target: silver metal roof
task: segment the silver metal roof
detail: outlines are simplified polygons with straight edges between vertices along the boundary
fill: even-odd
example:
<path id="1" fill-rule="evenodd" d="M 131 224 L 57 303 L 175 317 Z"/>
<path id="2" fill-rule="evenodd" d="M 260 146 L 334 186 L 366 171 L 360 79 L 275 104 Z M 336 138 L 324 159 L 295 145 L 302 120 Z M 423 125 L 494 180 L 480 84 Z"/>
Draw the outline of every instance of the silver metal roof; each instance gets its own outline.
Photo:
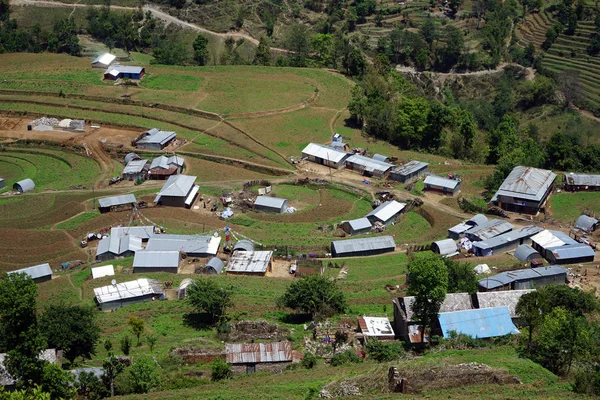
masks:
<path id="1" fill-rule="evenodd" d="M 564 274 L 566 275 L 567 271 L 563 268 L 559 266 L 549 266 L 545 267 L 531 268 L 505 272 L 482 279 L 478 281 L 479 286 L 489 289 L 493 289 L 510 284 L 513 282 L 529 280 L 545 276 L 552 276 Z"/>
<path id="2" fill-rule="evenodd" d="M 144 240 L 146 240 L 155 235 L 154 226 L 149 225 L 145 226 L 141 226 L 119 227 L 115 227 L 111 228 L 110 236 L 114 236 L 127 236 L 126 235 L 138 237 Z"/>
<path id="3" fill-rule="evenodd" d="M 217 257 L 212 257 L 208 262 L 205 267 L 206 269 L 211 268 L 215 270 L 217 274 L 221 273 L 221 272 L 224 268 L 224 264 L 222 260 Z"/>
<path id="4" fill-rule="evenodd" d="M 153 294 L 162 295 L 163 293 L 161 285 L 159 281 L 144 278 L 136 280 L 97 288 L 93 289 L 97 301 L 99 304 L 135 298 Z"/>
<path id="5" fill-rule="evenodd" d="M 475 215 L 467 221 L 465 223 L 469 225 L 476 225 L 476 226 L 484 224 L 488 222 L 488 218 L 485 215 L 481 214 L 477 214 Z"/>
<path id="6" fill-rule="evenodd" d="M 448 255 L 456 253 L 458 249 L 456 242 L 452 239 L 446 239 L 438 241 L 437 241 L 432 244 L 435 244 L 439 250 L 439 254 L 442 255 Z"/>
<path id="7" fill-rule="evenodd" d="M 109 53 L 104 53 L 92 61 L 92 64 L 100 64 L 104 66 L 108 66 L 112 64 L 115 60 L 116 56 Z"/>
<path id="8" fill-rule="evenodd" d="M 126 235 L 112 234 L 100 240 L 97 248 L 96 257 L 109 252 L 117 256 L 129 251 L 137 251 L 142 249 L 142 238 L 134 235 Z"/>
<path id="9" fill-rule="evenodd" d="M 246 251 L 236 251 L 230 259 L 227 265 L 227 272 L 233 272 L 266 273 L 268 265 L 272 258 L 273 252 L 271 251 L 254 251 L 250 252 Z"/>
<path id="10" fill-rule="evenodd" d="M 575 224 L 575 228 L 580 229 L 586 232 L 591 232 L 594 228 L 599 222 L 597 219 L 590 217 L 586 215 L 581 215 L 577 220 Z"/>
<path id="11" fill-rule="evenodd" d="M 448 229 L 449 232 L 460 234 L 472 228 L 472 226 L 465 223 L 460 223 Z"/>
<path id="12" fill-rule="evenodd" d="M 481 225 L 472 228 L 465 233 L 468 235 L 472 235 L 482 240 L 489 239 L 507 232 L 513 229 L 513 225 L 506 221 L 495 219 L 493 219 Z"/>
<path id="13" fill-rule="evenodd" d="M 384 222 L 386 222 L 392 218 L 396 216 L 405 208 L 406 204 L 404 203 L 400 203 L 394 200 L 388 200 L 372 211 L 365 216 L 368 217 L 372 216 Z"/>
<path id="14" fill-rule="evenodd" d="M 582 257 L 595 257 L 595 252 L 593 248 L 585 244 L 578 243 L 580 244 L 575 244 L 546 249 L 551 251 L 556 261 L 561 260 L 576 259 Z"/>
<path id="15" fill-rule="evenodd" d="M 47 276 L 52 276 L 52 271 L 48 263 L 38 265 L 29 267 L 13 271 L 8 272 L 8 274 L 24 273 L 34 279 Z"/>
<path id="16" fill-rule="evenodd" d="M 565 175 L 566 181 L 568 185 L 585 186 L 600 186 L 600 175 L 599 175 L 569 173 Z"/>
<path id="17" fill-rule="evenodd" d="M 239 250 L 246 251 L 254 251 L 254 245 L 251 241 L 247 240 L 239 240 L 235 245 L 233 248 L 233 251 L 241 251 Z"/>
<path id="18" fill-rule="evenodd" d="M 170 177 L 169 177 L 163 186 L 158 196 L 186 197 L 192 189 L 197 178 L 196 176 L 180 175 L 175 175 Z"/>
<path id="19" fill-rule="evenodd" d="M 283 342 L 264 343 L 227 344 L 225 349 L 227 363 L 232 364 L 251 364 L 277 362 L 287 362 L 292 361 L 293 357 L 291 344 L 288 340 Z"/>
<path id="20" fill-rule="evenodd" d="M 384 155 L 378 154 L 377 153 L 372 156 L 372 159 L 377 161 L 386 162 L 388 161 L 389 157 L 388 157 Z"/>
<path id="21" fill-rule="evenodd" d="M 428 163 L 413 160 L 400 166 L 393 168 L 392 173 L 399 175 L 410 175 L 416 172 L 424 169 L 428 167 Z"/>
<path id="22" fill-rule="evenodd" d="M 148 162 L 148 160 L 131 160 L 125 167 L 122 172 L 122 174 L 136 174 L 142 172 L 146 166 Z"/>
<path id="23" fill-rule="evenodd" d="M 527 289 L 523 290 L 511 290 L 503 291 L 481 292 L 476 293 L 479 308 L 508 307 L 511 317 L 516 317 L 516 306 L 521 296 L 528 293 L 535 292 L 535 289 Z"/>
<path id="24" fill-rule="evenodd" d="M 500 187 L 492 199 L 494 202 L 500 195 L 509 197 L 513 197 L 526 200 L 539 201 L 544 197 L 547 191 L 554 181 L 557 176 L 552 171 L 535 168 L 522 166 L 517 166 L 511 172 Z"/>
<path id="25" fill-rule="evenodd" d="M 99 206 L 103 208 L 134 203 L 138 202 L 133 194 L 127 194 L 123 195 L 116 196 L 106 197 L 98 199 Z"/>
<path id="26" fill-rule="evenodd" d="M 167 157 L 165 156 L 161 156 L 152 160 L 150 167 L 150 169 L 160 168 L 163 169 L 168 169 L 172 165 L 179 167 L 182 167 L 184 164 L 184 159 L 180 157 L 176 156 Z"/>
<path id="27" fill-rule="evenodd" d="M 35 189 L 35 184 L 33 180 L 28 178 L 17 182 L 12 186 L 14 187 L 18 187 L 20 191 L 25 192 Z"/>
<path id="28" fill-rule="evenodd" d="M 209 236 L 204 236 L 196 235 L 192 236 L 184 235 L 169 235 L 161 234 L 150 238 L 146 247 L 146 250 L 160 251 L 182 251 L 186 253 L 201 253 L 209 255 L 216 255 L 221 241 L 221 237 Z"/>
<path id="29" fill-rule="evenodd" d="M 259 206 L 271 208 L 280 209 L 287 205 L 288 199 L 266 196 L 258 196 L 254 203 L 255 206 Z"/>
<path id="30" fill-rule="evenodd" d="M 531 225 L 532 226 L 527 226 L 496 236 L 492 238 L 477 242 L 472 243 L 474 247 L 478 247 L 482 249 L 490 249 L 520 240 L 521 239 L 528 238 L 544 230 L 543 228 Z"/>
<path id="31" fill-rule="evenodd" d="M 425 178 L 424 182 L 426 185 L 430 185 L 449 189 L 453 190 L 459 185 L 459 181 L 458 180 L 454 180 L 433 175 L 430 175 Z"/>
<path id="32" fill-rule="evenodd" d="M 144 249 L 146 250 L 136 251 L 133 263 L 133 268 L 178 268 L 181 256 L 179 251 L 155 251 Z"/>
<path id="33" fill-rule="evenodd" d="M 124 163 L 127 164 L 130 162 L 130 161 L 138 159 L 136 160 L 142 159 L 135 153 L 131 152 L 127 154 L 126 154 L 124 158 Z"/>
<path id="34" fill-rule="evenodd" d="M 559 231 L 551 230 L 544 230 L 539 233 L 531 237 L 532 242 L 536 244 L 545 249 L 553 247 L 574 244 L 578 244 L 578 242 L 567 235 Z"/>
<path id="35" fill-rule="evenodd" d="M 348 253 L 358 252 L 392 248 L 390 249 L 395 249 L 395 244 L 393 236 L 376 236 L 378 237 L 349 239 L 347 240 L 332 241 L 332 246 L 338 255 Z"/>
<path id="36" fill-rule="evenodd" d="M 353 220 L 347 221 L 347 222 L 353 230 L 355 230 L 370 229 L 372 225 L 368 218 L 364 217 L 365 218 L 361 218 Z"/>
<path id="37" fill-rule="evenodd" d="M 524 262 L 528 261 L 532 255 L 537 255 L 536 259 L 537 258 L 542 258 L 540 254 L 532 247 L 530 245 L 524 244 L 517 247 L 514 253 L 514 256 L 521 261 Z"/>
<path id="38" fill-rule="evenodd" d="M 162 131 L 156 128 L 154 128 L 144 133 L 146 135 L 139 140 L 138 140 L 136 144 L 159 144 L 163 145 L 176 137 L 176 133 L 169 131 Z"/>
<path id="39" fill-rule="evenodd" d="M 349 153 L 335 149 L 322 145 L 314 143 L 309 143 L 302 151 L 302 155 L 307 155 L 322 159 L 334 163 L 338 163 L 342 161 Z"/>
<path id="40" fill-rule="evenodd" d="M 116 76 L 121 73 L 136 74 L 140 74 L 144 69 L 144 67 L 136 66 L 111 65 L 108 68 L 105 72 L 105 74 L 109 74 L 113 76 Z"/>
<path id="41" fill-rule="evenodd" d="M 394 167 L 392 164 L 367 157 L 358 154 L 354 154 L 349 157 L 346 161 L 347 163 L 351 163 L 359 165 L 365 168 L 365 169 L 369 169 L 373 171 L 379 171 L 384 172 Z"/>

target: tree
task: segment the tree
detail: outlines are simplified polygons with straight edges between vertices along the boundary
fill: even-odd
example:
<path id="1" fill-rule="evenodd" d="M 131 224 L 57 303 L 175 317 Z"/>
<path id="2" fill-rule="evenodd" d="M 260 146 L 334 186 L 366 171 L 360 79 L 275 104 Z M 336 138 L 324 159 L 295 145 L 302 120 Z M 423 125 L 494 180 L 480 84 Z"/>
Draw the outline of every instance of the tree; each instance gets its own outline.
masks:
<path id="1" fill-rule="evenodd" d="M 527 293 L 521 296 L 516 306 L 515 311 L 524 327 L 527 327 L 527 334 L 528 336 L 526 353 L 528 357 L 530 354 L 531 345 L 534 331 L 537 329 L 543 320 L 542 309 L 546 306 L 542 305 L 543 299 L 538 290 L 530 293 Z"/>
<path id="2" fill-rule="evenodd" d="M 419 31 L 419 32 L 424 39 L 429 45 L 430 49 L 432 48 L 434 41 L 438 40 L 439 34 L 436 24 L 431 16 L 430 16 L 425 19 Z"/>
<path id="3" fill-rule="evenodd" d="M 347 307 L 343 292 L 340 289 L 334 282 L 320 275 L 311 275 L 294 281 L 287 289 L 283 296 L 277 300 L 278 307 L 285 307 L 304 312 L 310 314 L 313 318 L 317 316 L 329 316 L 338 313 L 343 312 Z"/>
<path id="4" fill-rule="evenodd" d="M 559 89 L 563 96 L 563 104 L 565 108 L 572 106 L 570 105 L 577 102 L 581 99 L 583 91 L 581 85 L 579 81 L 579 71 L 573 70 L 564 70 L 558 74 Z"/>
<path id="5" fill-rule="evenodd" d="M 448 5 L 451 11 L 451 15 L 454 16 L 455 16 L 458 11 L 458 10 L 462 4 L 463 0 L 449 0 L 449 1 Z"/>
<path id="6" fill-rule="evenodd" d="M 26 274 L 20 273 L 18 274 L 4 274 L 0 276 L 0 351 L 9 353 L 4 363 L 7 372 L 18 379 L 20 385 L 31 385 L 41 383 L 45 361 L 41 361 L 38 357 L 41 351 L 47 347 L 43 336 L 40 331 L 36 311 L 36 305 L 37 287 L 33 280 Z"/>
<path id="7" fill-rule="evenodd" d="M 52 33 L 48 36 L 48 50 L 52 52 L 61 53 L 67 53 L 71 55 L 79 55 L 81 50 L 78 37 L 75 23 L 72 17 L 71 18 L 59 20 L 55 23 Z"/>
<path id="8" fill-rule="evenodd" d="M 122 373 L 125 367 L 123 363 L 122 363 L 110 352 L 108 356 L 103 362 L 104 376 L 108 382 L 110 389 L 110 393 L 111 397 L 114 396 L 114 382 L 117 376 Z"/>
<path id="9" fill-rule="evenodd" d="M 310 50 L 310 43 L 306 28 L 302 25 L 296 24 L 291 26 L 286 35 L 284 42 L 285 46 L 292 52 L 289 56 L 291 66 L 300 67 L 306 67 L 306 60 Z"/>
<path id="10" fill-rule="evenodd" d="M 95 354 L 95 348 L 100 336 L 98 327 L 95 320 L 96 314 L 94 309 L 90 307 L 59 305 L 55 305 L 49 307 L 42 315 L 40 321 L 41 328 L 47 339 L 49 347 L 63 350 L 63 355 L 72 364 L 78 357 L 89 358 Z"/>
<path id="11" fill-rule="evenodd" d="M 122 337 L 120 343 L 120 348 L 123 354 L 127 356 L 129 355 L 131 347 L 131 340 L 129 336 L 127 335 L 126 335 Z"/>
<path id="12" fill-rule="evenodd" d="M 194 55 L 193 58 L 197 65 L 203 66 L 208 63 L 208 39 L 202 35 L 200 33 L 196 38 L 193 44 Z"/>
<path id="13" fill-rule="evenodd" d="M 464 50 L 464 40 L 462 32 L 452 25 L 448 25 L 444 30 L 445 47 L 441 49 L 441 56 L 442 68 L 449 69 L 457 64 Z"/>
<path id="14" fill-rule="evenodd" d="M 402 351 L 402 347 L 399 343 L 395 342 L 385 341 L 380 341 L 375 338 L 370 338 L 366 343 L 366 352 L 368 356 L 378 362 L 388 362 L 392 361 L 397 360 L 400 355 Z"/>
<path id="15" fill-rule="evenodd" d="M 0 22 L 5 22 L 9 21 L 10 13 L 10 5 L 8 0 L 0 0 Z"/>
<path id="16" fill-rule="evenodd" d="M 147 335 L 146 342 L 147 342 L 151 352 L 153 352 L 153 350 L 158 340 L 157 336 L 153 335 L 149 335 L 148 337 Z"/>
<path id="17" fill-rule="evenodd" d="M 146 393 L 151 389 L 158 384 L 157 364 L 154 360 L 145 358 L 137 358 L 128 370 L 128 374 L 132 384 L 133 393 Z"/>
<path id="18" fill-rule="evenodd" d="M 443 261 L 437 254 L 418 254 L 409 262 L 408 267 L 407 279 L 408 283 L 408 295 L 416 296 L 412 306 L 412 310 L 416 320 L 420 321 L 421 330 L 421 339 L 424 343 L 425 328 L 429 328 L 431 330 L 439 312 L 440 307 L 444 300 L 446 295 L 448 284 L 448 270 Z"/>
<path id="19" fill-rule="evenodd" d="M 213 362 L 212 367 L 211 377 L 213 381 L 218 381 L 226 379 L 231 379 L 233 375 L 230 365 L 222 359 L 218 358 Z"/>
<path id="20" fill-rule="evenodd" d="M 271 59 L 270 48 L 265 38 L 261 37 L 259 44 L 256 51 L 255 56 L 253 63 L 254 65 L 258 65 L 269 66 L 271 63 Z"/>
<path id="21" fill-rule="evenodd" d="M 144 331 L 145 327 L 145 325 L 144 320 L 141 319 L 134 316 L 130 316 L 128 323 L 134 335 L 136 336 L 137 340 L 137 346 L 141 345 L 140 337 Z"/>
<path id="22" fill-rule="evenodd" d="M 76 395 L 76 390 L 74 387 L 74 376 L 69 372 L 64 370 L 55 364 L 46 363 L 43 370 L 42 386 L 42 390 L 50 394 L 52 399 L 74 399 Z"/>
<path id="23" fill-rule="evenodd" d="M 477 292 L 478 282 L 476 277 L 476 273 L 469 263 L 463 263 L 452 260 L 445 257 L 444 262 L 448 270 L 448 282 L 447 293 L 462 293 L 466 292 L 470 294 L 473 294 Z"/>
<path id="24" fill-rule="evenodd" d="M 204 312 L 209 314 L 213 321 L 217 321 L 226 314 L 226 310 L 233 305 L 231 298 L 232 294 L 231 290 L 217 284 L 214 280 L 206 279 L 197 279 L 188 287 L 187 294 L 188 294 L 187 301 L 195 308 L 198 313 Z"/>

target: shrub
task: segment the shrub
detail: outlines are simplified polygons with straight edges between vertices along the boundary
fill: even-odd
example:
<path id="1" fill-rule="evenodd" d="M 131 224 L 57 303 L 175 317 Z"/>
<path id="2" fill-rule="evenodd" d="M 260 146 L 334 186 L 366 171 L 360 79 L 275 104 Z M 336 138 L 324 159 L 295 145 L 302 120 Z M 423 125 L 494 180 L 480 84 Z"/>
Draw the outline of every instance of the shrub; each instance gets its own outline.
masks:
<path id="1" fill-rule="evenodd" d="M 312 353 L 311 353 L 306 352 L 304 356 L 301 363 L 302 367 L 303 367 L 307 369 L 311 369 L 317 364 L 318 360 L 318 356 Z"/>
<path id="2" fill-rule="evenodd" d="M 123 336 L 120 343 L 121 352 L 122 351 L 124 355 L 128 356 L 130 354 L 131 344 L 131 338 L 127 335 Z"/>
<path id="3" fill-rule="evenodd" d="M 369 357 L 379 362 L 383 362 L 392 361 L 398 359 L 400 355 L 403 350 L 401 345 L 397 342 L 391 341 L 386 342 L 375 339 L 370 339 L 366 344 L 366 351 Z"/>
<path id="4" fill-rule="evenodd" d="M 233 375 L 230 365 L 225 362 L 223 359 L 218 359 L 213 362 L 212 367 L 211 377 L 213 381 L 218 381 L 226 379 L 231 379 Z"/>
<path id="5" fill-rule="evenodd" d="M 330 364 L 333 366 L 339 366 L 348 363 L 361 363 L 363 360 L 355 354 L 350 350 L 347 350 L 343 352 L 336 355 L 331 359 Z"/>

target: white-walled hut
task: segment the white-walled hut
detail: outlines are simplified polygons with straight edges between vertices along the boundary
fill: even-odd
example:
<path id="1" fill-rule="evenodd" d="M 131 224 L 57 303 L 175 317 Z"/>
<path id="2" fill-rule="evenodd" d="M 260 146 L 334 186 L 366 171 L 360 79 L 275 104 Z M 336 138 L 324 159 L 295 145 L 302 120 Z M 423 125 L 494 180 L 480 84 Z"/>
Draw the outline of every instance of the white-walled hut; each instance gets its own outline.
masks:
<path id="1" fill-rule="evenodd" d="M 114 55 L 109 53 L 105 53 L 100 55 L 91 62 L 92 69 L 93 68 L 99 68 L 106 69 L 112 65 L 116 60 L 117 57 Z"/>
<path id="2" fill-rule="evenodd" d="M 444 257 L 451 257 L 458 254 L 458 247 L 456 243 L 453 239 L 442 239 L 444 240 L 437 241 L 432 243 L 431 248 L 432 251 Z"/>
<path id="3" fill-rule="evenodd" d="M 262 212 L 271 213 L 281 214 L 285 212 L 288 206 L 288 199 L 266 196 L 258 196 L 254 203 L 254 210 Z"/>
<path id="4" fill-rule="evenodd" d="M 92 279 L 98 279 L 107 276 L 114 276 L 115 274 L 113 265 L 105 265 L 107 266 L 103 266 L 92 268 L 91 271 L 92 275 Z"/>
<path id="5" fill-rule="evenodd" d="M 35 189 L 35 184 L 33 180 L 28 178 L 17 182 L 13 184 L 13 190 L 17 190 L 21 193 L 27 192 Z"/>

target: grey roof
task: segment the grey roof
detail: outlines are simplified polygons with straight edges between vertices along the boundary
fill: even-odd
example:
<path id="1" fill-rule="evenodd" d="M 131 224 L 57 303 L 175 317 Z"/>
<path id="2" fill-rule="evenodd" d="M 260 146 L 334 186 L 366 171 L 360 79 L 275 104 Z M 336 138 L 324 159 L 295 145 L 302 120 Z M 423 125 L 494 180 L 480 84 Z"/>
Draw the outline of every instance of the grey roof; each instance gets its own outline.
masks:
<path id="1" fill-rule="evenodd" d="M 492 199 L 492 201 L 496 201 L 499 196 L 515 197 L 521 199 L 536 201 L 540 201 L 545 195 L 548 189 L 556 178 L 556 174 L 549 170 L 538 169 L 532 167 L 516 166 L 504 181 Z"/>
<path id="2" fill-rule="evenodd" d="M 573 245 L 560 246 L 546 249 L 549 251 L 551 251 L 556 261 L 562 260 L 577 259 L 583 257 L 595 257 L 595 252 L 593 248 L 585 244 L 571 244 Z"/>
<path id="3" fill-rule="evenodd" d="M 117 256 L 129 251 L 137 251 L 142 249 L 142 238 L 132 235 L 112 235 L 112 234 L 100 240 L 97 248 L 96 257 L 109 252 Z"/>
<path id="4" fill-rule="evenodd" d="M 152 294 L 161 295 L 163 294 L 162 287 L 159 281 L 142 278 L 137 280 L 96 288 L 93 290 L 97 301 L 100 304 L 146 296 Z"/>
<path id="5" fill-rule="evenodd" d="M 361 218 L 348 221 L 346 222 L 350 225 L 351 229 L 356 231 L 366 229 L 370 229 L 372 225 L 368 218 L 364 217 L 365 218 Z"/>
<path id="6" fill-rule="evenodd" d="M 308 155 L 325 160 L 327 160 L 333 163 L 338 163 L 342 161 L 349 153 L 342 151 L 326 146 L 314 143 L 310 143 L 302 150 L 302 154 Z"/>
<path id="7" fill-rule="evenodd" d="M 134 203 L 138 202 L 133 194 L 126 194 L 128 195 L 123 195 L 107 197 L 102 198 L 98 199 L 99 206 L 103 208 Z"/>
<path id="8" fill-rule="evenodd" d="M 35 189 L 35 184 L 33 180 L 28 178 L 23 180 L 22 180 L 15 183 L 14 186 L 19 186 L 23 192 L 29 191 Z"/>
<path id="9" fill-rule="evenodd" d="M 143 171 L 148 162 L 148 160 L 131 160 L 125 167 L 122 172 L 122 174 L 135 174 L 139 173 Z"/>
<path id="10" fill-rule="evenodd" d="M 597 219 L 590 217 L 586 215 L 581 215 L 577 220 L 575 224 L 575 228 L 580 229 L 587 232 L 591 232 L 594 228 L 594 226 L 598 224 L 599 222 Z"/>
<path id="11" fill-rule="evenodd" d="M 144 69 L 144 67 L 136 66 L 111 65 L 105 72 L 105 74 L 109 74 L 115 76 L 116 76 L 121 73 L 136 74 L 140 74 Z"/>
<path id="12" fill-rule="evenodd" d="M 378 236 L 378 237 L 350 239 L 346 240 L 332 241 L 332 246 L 335 250 L 337 254 L 351 253 L 390 248 L 395 248 L 394 238 L 391 236 Z"/>
<path id="13" fill-rule="evenodd" d="M 130 161 L 138 159 L 136 160 L 142 159 L 135 153 L 131 152 L 127 154 L 126 154 L 124 158 L 124 163 L 127 164 L 130 162 Z"/>
<path id="14" fill-rule="evenodd" d="M 452 239 L 446 239 L 438 241 L 437 241 L 432 244 L 434 244 L 438 247 L 440 256 L 441 255 L 450 255 L 455 253 L 459 250 L 458 249 L 456 242 Z"/>
<path id="15" fill-rule="evenodd" d="M 47 276 L 52 276 L 52 271 L 50 265 L 47 263 L 42 264 L 25 268 L 8 272 L 8 274 L 24 273 L 34 279 Z"/>
<path id="16" fill-rule="evenodd" d="M 460 234 L 472 228 L 472 225 L 468 225 L 465 223 L 460 223 L 448 229 L 449 232 Z"/>
<path id="17" fill-rule="evenodd" d="M 341 149 L 343 152 L 343 150 L 346 146 L 346 144 L 340 141 L 332 141 L 329 146 L 330 147 L 334 149 L 339 150 Z"/>
<path id="18" fill-rule="evenodd" d="M 400 166 L 393 168 L 392 173 L 400 175 L 409 175 L 428 167 L 428 163 L 413 160 Z"/>
<path id="19" fill-rule="evenodd" d="M 394 200 L 388 200 L 375 209 L 368 213 L 366 217 L 372 216 L 384 222 L 386 222 L 397 215 L 405 208 L 406 204 L 404 203 L 400 203 Z"/>
<path id="20" fill-rule="evenodd" d="M 481 214 L 477 214 L 475 215 L 467 221 L 465 223 L 469 224 L 470 225 L 476 225 L 478 226 L 486 223 L 487 221 L 488 223 L 488 219 L 485 215 Z"/>
<path id="21" fill-rule="evenodd" d="M 482 240 L 489 239 L 507 232 L 513 229 L 513 225 L 506 221 L 495 219 L 483 224 L 472 228 L 465 233 L 468 235 L 472 235 Z"/>
<path id="22" fill-rule="evenodd" d="M 163 145 L 176 137 L 176 133 L 169 131 L 162 131 L 156 128 L 151 129 L 151 130 L 144 132 L 144 137 L 138 140 L 136 144 L 159 144 Z"/>
<path id="23" fill-rule="evenodd" d="M 227 265 L 227 272 L 258 273 L 265 273 L 272 258 L 273 252 L 271 251 L 237 251 L 231 257 Z"/>
<path id="24" fill-rule="evenodd" d="M 237 251 L 241 250 L 246 251 L 254 251 L 254 245 L 251 241 L 247 240 L 239 240 L 235 245 L 233 248 L 233 251 Z"/>
<path id="25" fill-rule="evenodd" d="M 571 245 L 578 244 L 578 242 L 562 232 L 553 230 L 544 230 L 539 233 L 533 236 L 531 239 L 534 243 L 545 249 L 560 246 L 567 245 Z"/>
<path id="26" fill-rule="evenodd" d="M 372 156 L 373 161 L 374 160 L 384 162 L 388 162 L 386 161 L 390 158 L 384 155 L 378 154 L 377 153 Z"/>
<path id="27" fill-rule="evenodd" d="M 150 167 L 150 169 L 160 168 L 163 169 L 168 169 L 170 165 L 174 165 L 181 168 L 184 164 L 184 159 L 180 157 L 176 156 L 167 157 L 165 156 L 161 156 L 152 160 Z"/>
<path id="28" fill-rule="evenodd" d="M 524 244 L 517 247 L 514 253 L 514 256 L 521 261 L 524 262 L 528 261 L 532 255 L 537 255 L 536 259 L 537 258 L 542 258 L 540 254 L 532 247 L 530 245 Z"/>
<path id="29" fill-rule="evenodd" d="M 508 307 L 511 317 L 516 317 L 516 306 L 521 296 L 528 293 L 535 292 L 535 289 L 527 289 L 523 290 L 511 290 L 503 291 L 481 292 L 476 293 L 477 300 L 479 308 L 485 308 L 500 307 L 504 306 Z"/>
<path id="30" fill-rule="evenodd" d="M 155 251 L 144 249 L 146 250 L 136 251 L 133 263 L 133 268 L 161 268 L 165 267 L 172 268 L 178 268 L 181 257 L 179 251 Z"/>
<path id="31" fill-rule="evenodd" d="M 565 174 L 566 181 L 568 185 L 585 186 L 600 186 L 600 175 L 582 174 L 568 173 L 570 174 Z"/>
<path id="32" fill-rule="evenodd" d="M 109 53 L 105 53 L 101 55 L 100 55 L 95 59 L 92 62 L 92 64 L 98 64 L 107 65 L 107 66 L 114 62 L 116 58 L 116 56 Z"/>
<path id="33" fill-rule="evenodd" d="M 482 279 L 478 281 L 479 286 L 489 289 L 493 289 L 510 284 L 513 282 L 528 280 L 546 276 L 552 276 L 564 274 L 566 275 L 567 271 L 563 268 L 559 266 L 548 266 L 546 267 L 530 268 L 505 272 Z"/>
<path id="34" fill-rule="evenodd" d="M 267 196 L 258 196 L 255 201 L 254 204 L 255 206 L 259 206 L 272 208 L 281 209 L 286 205 L 288 200 L 287 199 Z"/>
<path id="35" fill-rule="evenodd" d="M 449 312 L 473 309 L 472 299 L 470 294 L 466 293 L 448 293 L 445 298 L 440 308 L 440 312 Z M 414 303 L 415 297 L 413 296 L 407 296 L 403 298 L 406 309 L 405 311 L 406 313 L 408 323 L 409 322 L 413 321 L 414 314 L 412 310 L 412 304 Z"/>
<path id="36" fill-rule="evenodd" d="M 482 249 L 492 249 L 521 239 L 528 238 L 544 230 L 543 228 L 531 225 L 532 226 L 527 226 L 496 236 L 492 238 L 477 242 L 473 243 L 473 247 L 478 247 Z"/>
<path id="37" fill-rule="evenodd" d="M 458 186 L 460 182 L 458 180 L 454 180 L 433 175 L 430 175 L 425 178 L 424 183 L 427 185 L 431 185 L 446 188 L 453 190 Z"/>
<path id="38" fill-rule="evenodd" d="M 222 260 L 217 257 L 212 257 L 208 262 L 205 267 L 206 269 L 211 268 L 215 270 L 217 274 L 222 273 L 220 272 L 224 269 L 224 265 L 222 261 Z"/>
<path id="39" fill-rule="evenodd" d="M 186 253 L 200 253 L 213 255 L 217 254 L 221 238 L 212 236 L 188 235 L 173 235 L 161 234 L 150 238 L 146 247 L 146 250 L 160 251 L 182 251 Z"/>
<path id="40" fill-rule="evenodd" d="M 110 236 L 114 236 L 127 236 L 126 235 L 138 237 L 144 240 L 146 240 L 155 235 L 154 226 L 149 225 L 145 226 L 141 226 L 121 227 L 115 227 L 111 228 Z"/>
<path id="41" fill-rule="evenodd" d="M 194 186 L 194 184 L 197 178 L 196 176 L 180 175 L 175 175 L 170 177 L 169 177 L 163 186 L 158 196 L 186 197 L 187 195 Z"/>
<path id="42" fill-rule="evenodd" d="M 384 172 L 394 167 L 394 165 L 381 161 L 367 157 L 358 154 L 354 154 L 347 159 L 347 163 L 351 163 L 359 165 L 363 167 L 368 170 L 375 171 L 379 171 Z"/>

